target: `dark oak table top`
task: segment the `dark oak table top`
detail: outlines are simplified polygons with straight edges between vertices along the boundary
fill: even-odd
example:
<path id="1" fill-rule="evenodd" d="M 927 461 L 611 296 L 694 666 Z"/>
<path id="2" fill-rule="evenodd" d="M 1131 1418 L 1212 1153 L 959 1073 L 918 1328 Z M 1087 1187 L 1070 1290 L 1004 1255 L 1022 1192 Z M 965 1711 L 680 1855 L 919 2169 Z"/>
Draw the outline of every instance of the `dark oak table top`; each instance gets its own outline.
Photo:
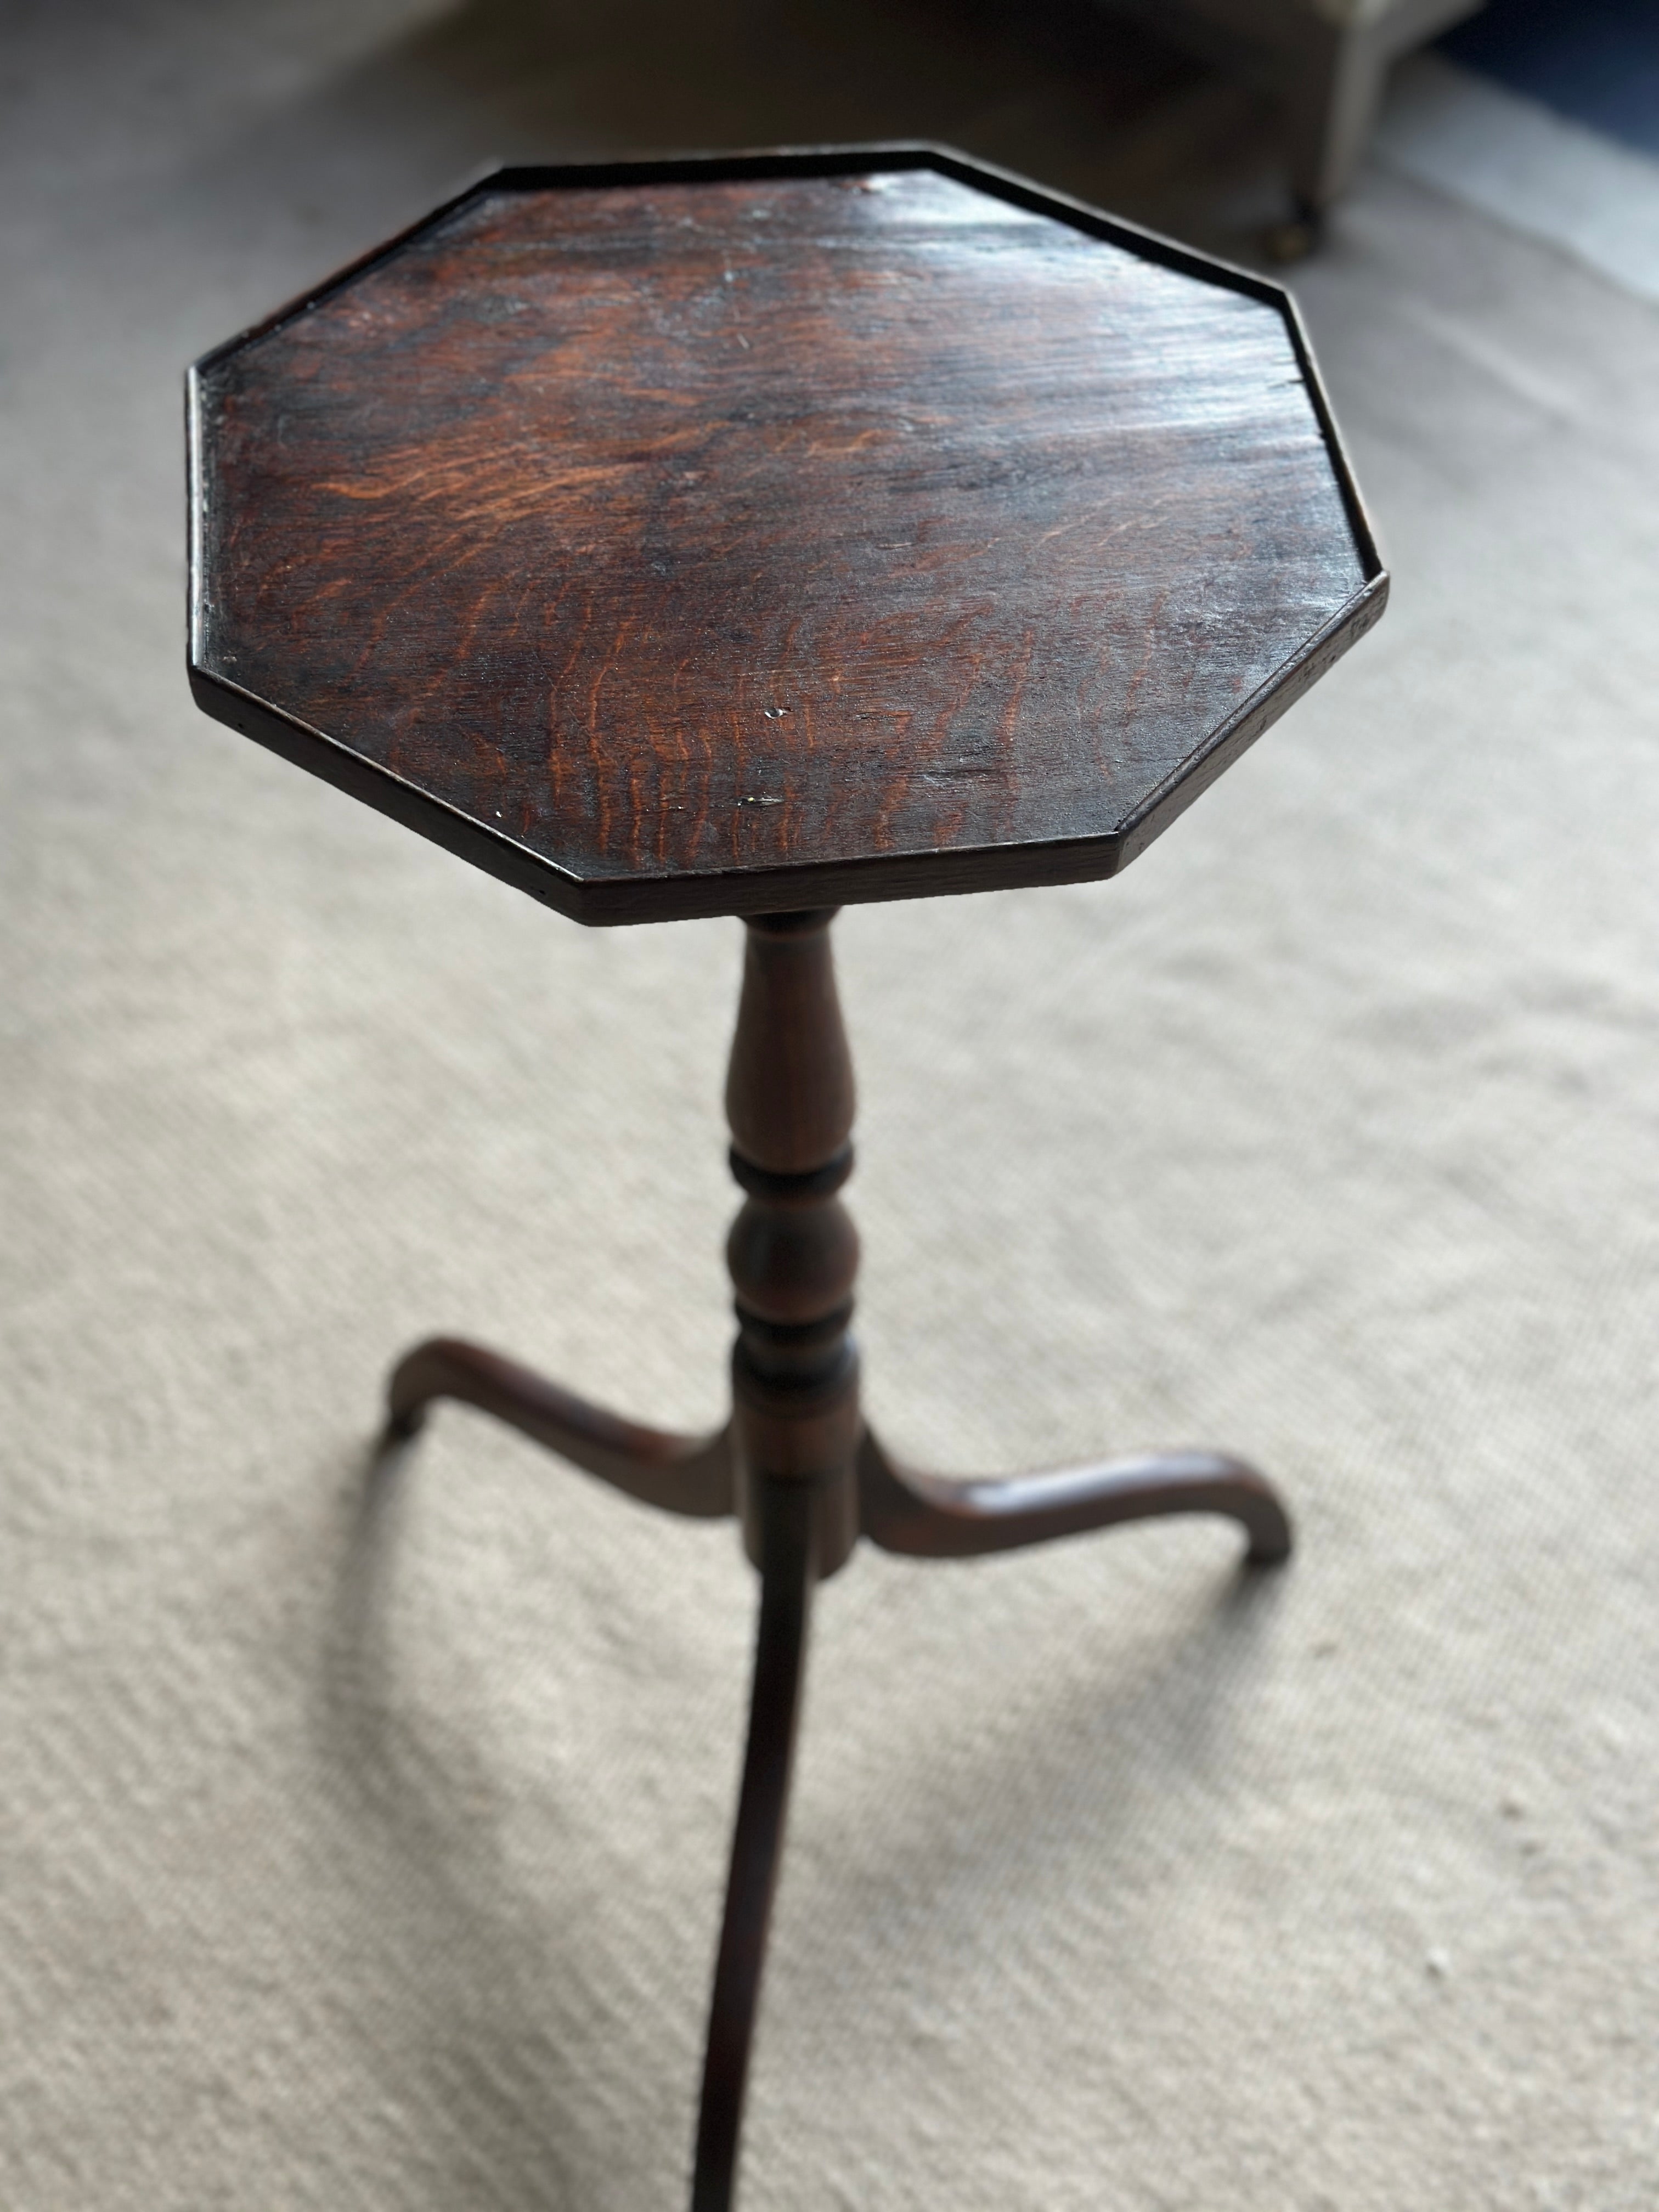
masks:
<path id="1" fill-rule="evenodd" d="M 934 149 L 864 150 L 501 173 L 191 372 L 191 685 L 206 710 L 582 921 L 623 922 L 1104 877 L 1134 856 L 1381 612 L 1387 586 L 1293 311 L 1281 290 Z"/>

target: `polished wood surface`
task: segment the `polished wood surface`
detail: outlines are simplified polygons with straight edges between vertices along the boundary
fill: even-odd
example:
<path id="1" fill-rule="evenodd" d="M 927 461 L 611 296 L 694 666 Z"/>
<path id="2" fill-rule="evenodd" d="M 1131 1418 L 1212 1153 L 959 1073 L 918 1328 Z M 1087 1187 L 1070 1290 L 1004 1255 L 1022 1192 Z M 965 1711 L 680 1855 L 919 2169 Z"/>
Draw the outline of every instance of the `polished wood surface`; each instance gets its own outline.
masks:
<path id="1" fill-rule="evenodd" d="M 834 911 L 821 909 L 750 921 L 726 1092 L 732 1173 L 746 1194 L 726 1244 L 738 1329 L 732 1353 L 732 1444 L 738 1500 L 751 1559 L 763 1559 L 767 1486 L 778 1482 L 810 1486 L 814 1497 L 814 1558 L 819 1577 L 833 1572 L 848 1556 L 860 1531 L 856 1468 L 860 1426 L 857 1357 L 848 1333 L 859 1249 L 856 1229 L 838 1194 L 853 1170 L 854 1074 L 834 975 L 829 925 Z"/>
<path id="2" fill-rule="evenodd" d="M 895 1461 L 867 1427 L 861 1438 L 859 1468 L 861 1532 L 881 1549 L 919 1557 L 964 1559 L 1099 1529 L 1117 1522 L 1200 1513 L 1231 1518 L 1244 1529 L 1249 1564 L 1266 1566 L 1285 1560 L 1292 1549 L 1291 1522 L 1274 1488 L 1252 1467 L 1229 1455 L 1191 1449 L 1155 1451 L 1068 1468 L 996 1477 L 947 1477 L 909 1468 Z"/>
<path id="3" fill-rule="evenodd" d="M 435 1337 L 419 1345 L 399 1362 L 388 1383 L 388 1440 L 404 1441 L 416 1433 L 432 1401 L 446 1398 L 489 1413 L 571 1462 L 647 1504 L 695 1517 L 722 1517 L 733 1511 L 735 1498 L 729 1426 L 708 1437 L 694 1437 L 656 1430 L 599 1408 L 519 1363 L 465 1340 Z"/>
<path id="4" fill-rule="evenodd" d="M 193 376 L 193 683 L 206 708 L 584 921 L 629 921 L 1108 875 L 1132 857 L 1379 613 L 1386 587 L 1292 312 L 1280 292 L 947 155 L 867 152 L 860 155 L 507 173 L 266 329 L 210 356 Z"/>
<path id="5" fill-rule="evenodd" d="M 690 2212 L 728 2212 L 736 2197 L 743 2113 L 771 1917 L 781 1863 L 804 1684 L 812 1589 L 818 1574 L 812 1492 L 799 1484 L 771 1483 L 760 1503 L 757 1560 L 761 1578 L 748 1732 L 710 2004 L 693 2165 Z"/>

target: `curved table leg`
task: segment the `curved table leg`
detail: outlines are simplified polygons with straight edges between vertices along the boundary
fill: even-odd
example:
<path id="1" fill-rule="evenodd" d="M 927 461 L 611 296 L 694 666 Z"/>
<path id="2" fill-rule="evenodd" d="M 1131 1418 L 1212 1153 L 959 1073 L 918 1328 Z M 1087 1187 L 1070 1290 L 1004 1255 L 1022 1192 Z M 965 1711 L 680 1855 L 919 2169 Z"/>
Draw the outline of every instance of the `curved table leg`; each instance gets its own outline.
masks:
<path id="1" fill-rule="evenodd" d="M 492 1414 L 582 1468 L 642 1502 L 694 1517 L 718 1517 L 732 1512 L 734 1502 L 728 1431 L 707 1437 L 685 1437 L 627 1421 L 578 1397 L 510 1359 L 461 1340 L 436 1338 L 417 1346 L 399 1362 L 389 1381 L 387 1437 L 396 1441 L 415 1434 L 433 1400 L 447 1398 L 465 1402 Z"/>
<path id="2" fill-rule="evenodd" d="M 728 2212 L 734 2200 L 739 2134 L 750 2054 L 786 1817 L 802 1684 L 815 1565 L 812 1556 L 813 1500 L 809 1485 L 779 1482 L 766 1485 L 763 1498 L 762 1583 L 749 1730 L 709 2015 L 690 2212 Z"/>
<path id="3" fill-rule="evenodd" d="M 861 1444 L 859 1471 L 862 1533 L 890 1552 L 940 1558 L 975 1556 L 1077 1534 L 1125 1521 L 1175 1514 L 1208 1513 L 1232 1517 L 1247 1531 L 1250 1564 L 1281 1562 L 1291 1550 L 1292 1533 L 1287 1512 L 1267 1480 L 1247 1463 L 1220 1454 L 1195 1450 L 1156 1452 L 1062 1471 L 1001 1478 L 953 1480 L 900 1468 L 866 1428 Z"/>

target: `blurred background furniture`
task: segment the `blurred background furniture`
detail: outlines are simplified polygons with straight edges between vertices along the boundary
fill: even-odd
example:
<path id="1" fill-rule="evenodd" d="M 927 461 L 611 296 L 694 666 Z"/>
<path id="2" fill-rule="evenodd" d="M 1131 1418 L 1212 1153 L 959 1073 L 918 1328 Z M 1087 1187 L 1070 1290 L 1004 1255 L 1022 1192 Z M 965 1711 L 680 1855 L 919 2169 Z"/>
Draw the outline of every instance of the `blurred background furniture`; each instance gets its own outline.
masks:
<path id="1" fill-rule="evenodd" d="M 1479 9 L 1484 0 L 1179 0 L 1174 7 L 1152 4 L 1152 0 L 1107 0 L 1164 32 L 1174 32 L 1212 58 L 1265 82 L 1282 106 L 1295 209 L 1295 224 L 1279 235 L 1279 246 L 1288 258 L 1315 243 L 1325 212 L 1347 185 L 1366 143 L 1394 62 Z"/>

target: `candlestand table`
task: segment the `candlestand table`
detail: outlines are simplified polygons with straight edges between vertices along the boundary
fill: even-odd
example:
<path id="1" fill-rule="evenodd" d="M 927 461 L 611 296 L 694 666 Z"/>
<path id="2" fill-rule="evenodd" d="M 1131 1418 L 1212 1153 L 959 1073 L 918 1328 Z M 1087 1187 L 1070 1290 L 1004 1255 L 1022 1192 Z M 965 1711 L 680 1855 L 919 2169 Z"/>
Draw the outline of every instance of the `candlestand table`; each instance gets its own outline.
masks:
<path id="1" fill-rule="evenodd" d="M 1381 613 L 1388 587 L 1293 308 L 1279 289 L 945 150 L 914 145 L 503 171 L 197 365 L 191 376 L 191 684 L 207 712 L 569 916 L 597 925 L 736 914 L 749 930 L 727 1101 L 740 1205 L 727 1249 L 738 1317 L 729 1422 L 709 1438 L 664 1434 L 595 1408 L 496 1354 L 453 1339 L 420 1345 L 391 1377 L 390 1430 L 407 1436 L 441 1396 L 479 1406 L 634 1498 L 683 1515 L 738 1515 L 761 1584 L 751 1714 L 714 1980 L 690 2196 L 695 2212 L 733 2201 L 743 2094 L 783 1824 L 812 1589 L 865 1539 L 900 1553 L 963 1558 L 1163 1513 L 1231 1516 L 1262 1564 L 1288 1553 L 1288 1518 L 1261 1474 L 1218 1453 L 1184 1450 L 1010 1480 L 953 1480 L 897 1464 L 862 1420 L 849 1323 L 858 1240 L 839 1194 L 852 1168 L 853 1085 L 827 931 L 836 904 L 1109 877 L 1136 855 Z"/>

